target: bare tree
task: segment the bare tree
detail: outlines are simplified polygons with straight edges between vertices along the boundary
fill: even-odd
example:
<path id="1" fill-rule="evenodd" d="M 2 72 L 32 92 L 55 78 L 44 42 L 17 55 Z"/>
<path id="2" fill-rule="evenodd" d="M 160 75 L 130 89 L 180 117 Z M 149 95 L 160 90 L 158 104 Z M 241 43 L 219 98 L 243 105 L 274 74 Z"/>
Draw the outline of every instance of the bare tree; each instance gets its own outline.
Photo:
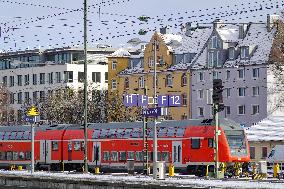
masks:
<path id="1" fill-rule="evenodd" d="M 9 107 L 8 96 L 9 92 L 5 86 L 1 84 L 0 87 L 0 124 L 7 124 L 9 119 L 8 116 Z"/>

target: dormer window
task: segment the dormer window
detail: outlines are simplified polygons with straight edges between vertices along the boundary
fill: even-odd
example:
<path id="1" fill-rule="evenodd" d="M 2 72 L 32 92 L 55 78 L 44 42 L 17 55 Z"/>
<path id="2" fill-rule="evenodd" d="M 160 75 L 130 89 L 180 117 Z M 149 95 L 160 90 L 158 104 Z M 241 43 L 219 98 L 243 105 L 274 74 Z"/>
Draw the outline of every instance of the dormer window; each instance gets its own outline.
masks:
<path id="1" fill-rule="evenodd" d="M 230 49 L 229 47 L 229 58 L 230 60 L 234 60 L 235 58 L 235 50 L 232 46 Z"/>
<path id="2" fill-rule="evenodd" d="M 211 48 L 214 49 L 218 48 L 218 40 L 217 36 L 213 36 L 211 42 Z"/>
<path id="3" fill-rule="evenodd" d="M 241 59 L 244 59 L 249 58 L 249 47 L 248 46 L 244 46 L 242 47 L 241 48 Z"/>
<path id="4" fill-rule="evenodd" d="M 208 66 L 212 68 L 212 67 L 216 67 L 221 66 L 221 62 L 219 60 L 219 51 L 211 51 L 213 52 L 209 52 L 208 55 L 208 61 L 209 65 Z"/>

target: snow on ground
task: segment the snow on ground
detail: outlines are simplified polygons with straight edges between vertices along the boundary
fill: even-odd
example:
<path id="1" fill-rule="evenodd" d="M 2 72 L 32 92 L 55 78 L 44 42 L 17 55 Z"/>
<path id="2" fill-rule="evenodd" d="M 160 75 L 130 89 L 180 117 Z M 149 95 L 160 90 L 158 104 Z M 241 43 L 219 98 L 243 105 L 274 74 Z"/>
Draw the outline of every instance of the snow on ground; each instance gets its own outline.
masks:
<path id="1" fill-rule="evenodd" d="M 274 180 L 264 181 L 266 180 L 259 181 L 253 180 L 247 179 L 249 180 L 229 180 L 203 179 L 190 176 L 179 176 L 170 178 L 168 177 L 164 180 L 154 180 L 152 177 L 143 175 L 129 176 L 125 174 L 95 175 L 90 173 L 88 174 L 74 173 L 70 172 L 54 173 L 40 171 L 34 173 L 33 177 L 39 177 L 56 179 L 77 180 L 85 180 L 98 181 L 102 182 L 102 181 L 114 183 L 126 183 L 137 184 L 146 185 L 144 184 L 171 185 L 188 187 L 192 186 L 196 187 L 227 188 L 231 188 L 246 189 L 251 188 L 264 189 L 277 189 L 284 188 L 284 182 L 283 179 L 281 184 L 280 181 Z M 31 173 L 27 171 L 10 171 L 0 170 L 0 175 L 8 175 L 27 176 L 31 176 Z"/>

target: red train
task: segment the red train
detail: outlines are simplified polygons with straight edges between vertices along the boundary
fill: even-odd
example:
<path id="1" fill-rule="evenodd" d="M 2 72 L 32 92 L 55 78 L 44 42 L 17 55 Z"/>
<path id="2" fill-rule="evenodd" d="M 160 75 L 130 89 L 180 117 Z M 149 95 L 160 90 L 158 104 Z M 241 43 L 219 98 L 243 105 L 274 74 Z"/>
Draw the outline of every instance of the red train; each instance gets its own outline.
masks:
<path id="1" fill-rule="evenodd" d="M 158 160 L 164 161 L 168 164 L 173 163 L 176 169 L 191 170 L 199 170 L 206 165 L 214 165 L 214 127 L 212 120 L 183 120 L 181 121 L 164 121 L 157 124 L 158 144 Z M 142 170 L 143 160 L 143 139 L 142 122 L 129 122 L 125 123 L 96 123 L 88 125 L 88 155 L 89 167 L 93 169 L 96 165 L 104 169 L 112 169 L 114 170 L 125 169 L 127 163 L 127 159 L 134 159 L 135 163 L 135 168 Z M 58 170 L 63 161 L 66 169 L 82 169 L 84 153 L 84 141 L 83 126 L 77 125 L 59 124 L 61 125 L 41 125 L 35 128 L 35 163 L 38 168 L 48 167 L 54 170 Z M 30 132 L 30 126 L 11 126 L 7 127 L 0 127 L 0 167 L 6 167 L 12 164 L 27 166 L 30 164 L 31 153 Z M 239 125 L 232 121 L 225 119 L 221 119 L 219 129 L 221 133 L 219 136 L 219 161 L 227 163 L 234 162 L 249 162 L 249 148 L 244 131 Z M 152 132 L 153 124 L 151 121 L 148 125 L 148 156 L 151 164 L 153 144 L 152 142 L 153 130 Z"/>

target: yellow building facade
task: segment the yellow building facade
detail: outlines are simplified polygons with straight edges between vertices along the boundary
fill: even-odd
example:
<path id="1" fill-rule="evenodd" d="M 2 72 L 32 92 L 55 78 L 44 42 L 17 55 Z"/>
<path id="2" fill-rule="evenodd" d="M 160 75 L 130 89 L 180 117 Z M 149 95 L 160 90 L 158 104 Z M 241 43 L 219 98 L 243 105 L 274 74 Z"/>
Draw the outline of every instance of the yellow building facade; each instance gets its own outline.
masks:
<path id="1" fill-rule="evenodd" d="M 146 46 L 144 53 L 141 57 L 141 68 L 133 72 L 134 69 L 131 65 L 131 55 L 126 53 L 114 53 L 108 57 L 108 66 L 109 70 L 108 89 L 110 94 L 115 93 L 122 98 L 123 94 L 146 94 L 151 97 L 154 96 L 154 48 L 155 40 L 157 45 L 156 48 L 157 65 L 156 69 L 157 71 L 157 95 L 180 95 L 182 106 L 178 107 L 168 107 L 168 115 L 163 118 L 178 120 L 190 118 L 190 73 L 184 70 L 176 70 L 172 71 L 168 69 L 173 63 L 173 54 L 171 48 L 165 42 L 165 35 L 155 32 L 150 41 Z"/>

